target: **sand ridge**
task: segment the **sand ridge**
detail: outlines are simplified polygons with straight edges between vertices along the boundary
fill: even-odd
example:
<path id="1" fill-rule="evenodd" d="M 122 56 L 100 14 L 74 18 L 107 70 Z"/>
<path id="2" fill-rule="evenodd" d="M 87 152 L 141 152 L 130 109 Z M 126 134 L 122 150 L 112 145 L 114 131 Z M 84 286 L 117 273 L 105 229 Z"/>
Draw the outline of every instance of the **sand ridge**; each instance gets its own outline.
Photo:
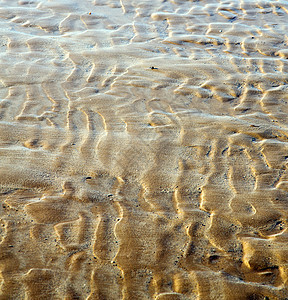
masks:
<path id="1" fill-rule="evenodd" d="M 159 1 L 65 1 L 2 1 L 0 9 L 0 253 L 0 299 L 201 299 L 287 299 L 287 201 L 288 197 L 287 58 L 287 1 Z"/>

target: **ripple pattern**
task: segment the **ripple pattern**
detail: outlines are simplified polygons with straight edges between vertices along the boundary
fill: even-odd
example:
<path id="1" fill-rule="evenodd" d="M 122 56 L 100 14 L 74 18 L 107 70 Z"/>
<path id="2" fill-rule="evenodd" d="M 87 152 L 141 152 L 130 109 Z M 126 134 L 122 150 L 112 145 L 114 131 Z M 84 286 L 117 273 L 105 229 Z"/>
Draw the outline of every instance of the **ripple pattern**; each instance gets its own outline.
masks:
<path id="1" fill-rule="evenodd" d="M 288 249 L 287 219 L 288 203 L 288 105 L 288 46 L 287 1 L 157 0 L 104 0 L 84 1 L 0 0 L 0 299 L 108 299 L 206 300 L 213 299 L 287 299 Z"/>

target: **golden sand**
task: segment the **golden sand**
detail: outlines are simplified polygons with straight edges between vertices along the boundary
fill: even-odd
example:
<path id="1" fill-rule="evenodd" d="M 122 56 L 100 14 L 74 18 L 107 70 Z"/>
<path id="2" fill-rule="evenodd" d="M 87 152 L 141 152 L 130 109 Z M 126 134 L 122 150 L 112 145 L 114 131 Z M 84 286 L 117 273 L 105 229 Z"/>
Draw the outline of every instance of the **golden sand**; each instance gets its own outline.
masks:
<path id="1" fill-rule="evenodd" d="M 288 250 L 287 218 L 288 212 L 288 34 L 288 5 L 287 1 L 141 0 L 70 0 L 32 1 L 1 0 L 0 8 L 0 299 L 24 299 L 175 300 L 182 299 L 201 300 L 288 299 Z"/>

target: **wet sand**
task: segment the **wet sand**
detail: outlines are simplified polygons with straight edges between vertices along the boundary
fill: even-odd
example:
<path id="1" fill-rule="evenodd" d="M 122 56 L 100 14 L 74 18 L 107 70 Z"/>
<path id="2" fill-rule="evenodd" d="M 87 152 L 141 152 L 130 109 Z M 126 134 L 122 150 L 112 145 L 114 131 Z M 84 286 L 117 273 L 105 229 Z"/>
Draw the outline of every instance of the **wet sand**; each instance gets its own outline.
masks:
<path id="1" fill-rule="evenodd" d="M 0 5 L 0 294 L 0 299 L 116 299 L 198 300 L 221 299 L 287 299 L 288 255 L 287 215 L 288 211 L 288 104 L 288 1 L 236 1 L 94 0 L 25 1 L 1 0 Z"/>

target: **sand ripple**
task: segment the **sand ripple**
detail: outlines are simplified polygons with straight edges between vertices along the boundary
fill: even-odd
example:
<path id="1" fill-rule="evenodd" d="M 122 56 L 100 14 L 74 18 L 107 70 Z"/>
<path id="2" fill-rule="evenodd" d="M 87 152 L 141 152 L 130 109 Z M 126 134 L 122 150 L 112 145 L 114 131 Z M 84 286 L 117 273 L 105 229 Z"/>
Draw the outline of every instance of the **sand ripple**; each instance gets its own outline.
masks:
<path id="1" fill-rule="evenodd" d="M 28 1 L 1 0 L 0 12 L 0 299 L 177 299 L 287 299 L 287 260 L 288 138 L 287 115 L 288 68 L 287 1 L 184 1 L 180 0 L 160 1 L 97 0 L 91 1 Z"/>

